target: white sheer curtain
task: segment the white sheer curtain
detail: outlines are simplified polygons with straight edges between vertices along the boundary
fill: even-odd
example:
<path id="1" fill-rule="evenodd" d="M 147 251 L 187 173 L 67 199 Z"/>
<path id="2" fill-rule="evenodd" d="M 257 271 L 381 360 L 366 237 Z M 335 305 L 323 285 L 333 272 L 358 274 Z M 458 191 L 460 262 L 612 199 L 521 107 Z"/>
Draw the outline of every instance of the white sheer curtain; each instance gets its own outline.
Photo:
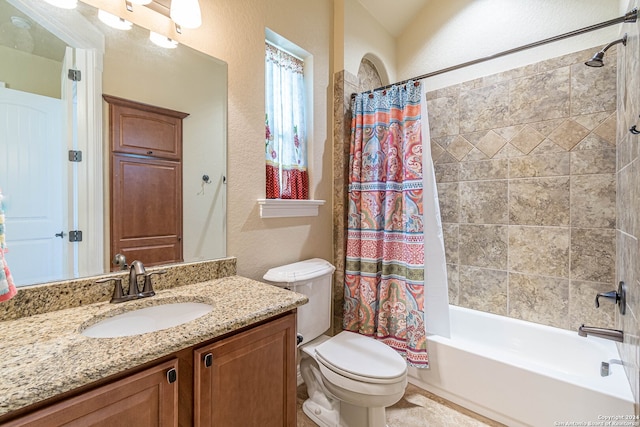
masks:
<path id="1" fill-rule="evenodd" d="M 308 182 L 307 159 L 304 88 L 304 62 L 266 42 L 266 85 L 265 150 L 267 189 L 267 198 L 308 199 Z"/>

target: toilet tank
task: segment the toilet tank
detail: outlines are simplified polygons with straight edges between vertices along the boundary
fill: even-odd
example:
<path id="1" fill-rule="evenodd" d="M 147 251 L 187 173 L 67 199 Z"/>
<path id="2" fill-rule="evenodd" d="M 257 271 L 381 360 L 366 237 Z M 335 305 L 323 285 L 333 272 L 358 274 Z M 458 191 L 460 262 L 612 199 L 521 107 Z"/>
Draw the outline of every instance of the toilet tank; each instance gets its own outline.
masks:
<path id="1" fill-rule="evenodd" d="M 310 302 L 297 308 L 297 334 L 303 338 L 300 344 L 306 343 L 321 335 L 331 326 L 332 277 L 335 267 L 324 259 L 315 258 L 269 269 L 263 279 L 277 286 L 289 289 L 307 296 Z"/>

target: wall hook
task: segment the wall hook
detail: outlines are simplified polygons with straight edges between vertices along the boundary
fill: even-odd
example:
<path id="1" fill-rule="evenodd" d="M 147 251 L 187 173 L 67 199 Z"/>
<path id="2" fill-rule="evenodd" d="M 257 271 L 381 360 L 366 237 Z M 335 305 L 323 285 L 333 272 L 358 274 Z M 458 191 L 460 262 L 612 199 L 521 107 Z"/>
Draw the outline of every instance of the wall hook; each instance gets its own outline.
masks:
<path id="1" fill-rule="evenodd" d="M 636 135 L 640 134 L 640 129 L 639 131 L 636 127 L 636 125 L 633 125 L 629 130 L 632 134 Z"/>

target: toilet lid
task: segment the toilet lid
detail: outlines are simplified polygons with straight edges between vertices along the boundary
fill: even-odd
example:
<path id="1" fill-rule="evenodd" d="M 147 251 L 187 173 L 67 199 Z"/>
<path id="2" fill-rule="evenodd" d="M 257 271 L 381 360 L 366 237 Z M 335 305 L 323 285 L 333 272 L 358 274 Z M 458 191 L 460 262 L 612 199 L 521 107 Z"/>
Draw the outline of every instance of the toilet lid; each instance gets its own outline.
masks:
<path id="1" fill-rule="evenodd" d="M 347 376 L 352 376 L 374 380 L 384 380 L 397 378 L 406 374 L 407 368 L 405 360 L 395 351 L 385 344 L 374 339 L 352 332 L 344 331 L 335 336 L 316 347 L 316 354 L 322 363 L 331 369 Z"/>

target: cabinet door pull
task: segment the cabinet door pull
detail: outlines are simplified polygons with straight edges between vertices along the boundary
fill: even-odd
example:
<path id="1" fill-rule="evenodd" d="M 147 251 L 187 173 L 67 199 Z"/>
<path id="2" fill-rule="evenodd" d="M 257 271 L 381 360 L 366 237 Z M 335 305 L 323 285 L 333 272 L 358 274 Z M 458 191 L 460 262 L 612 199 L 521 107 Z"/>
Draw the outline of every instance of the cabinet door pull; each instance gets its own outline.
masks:
<path id="1" fill-rule="evenodd" d="M 213 358 L 213 357 L 212 353 L 207 353 L 204 357 L 204 364 L 207 368 L 212 366 Z"/>
<path id="2" fill-rule="evenodd" d="M 172 383 L 176 382 L 177 378 L 177 372 L 175 368 L 173 368 L 168 371 L 167 372 L 167 379 L 168 383 L 172 384 Z"/>

